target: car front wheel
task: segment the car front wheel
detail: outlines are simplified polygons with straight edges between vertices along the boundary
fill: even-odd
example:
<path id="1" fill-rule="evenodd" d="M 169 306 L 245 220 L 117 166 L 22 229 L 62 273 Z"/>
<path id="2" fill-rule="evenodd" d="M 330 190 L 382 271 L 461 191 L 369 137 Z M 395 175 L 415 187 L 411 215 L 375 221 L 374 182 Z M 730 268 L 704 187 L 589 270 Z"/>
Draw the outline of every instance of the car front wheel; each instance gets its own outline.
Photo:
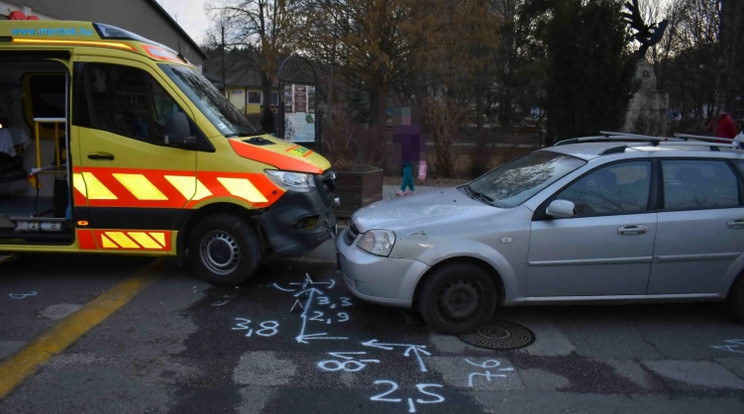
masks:
<path id="1" fill-rule="evenodd" d="M 226 285 L 238 285 L 246 281 L 252 276 L 260 261 L 261 255 L 260 239 L 253 228 L 244 219 L 234 215 L 224 214 L 207 217 L 198 223 L 191 234 L 189 246 L 189 259 L 196 272 L 205 280 L 213 284 Z"/>
<path id="2" fill-rule="evenodd" d="M 419 303 L 419 310 L 422 316 L 429 326 L 441 333 L 455 335 L 473 332 L 490 320 L 497 304 L 497 290 L 493 280 L 488 273 L 478 266 L 470 263 L 451 263 L 437 269 L 426 280 L 421 291 Z"/>

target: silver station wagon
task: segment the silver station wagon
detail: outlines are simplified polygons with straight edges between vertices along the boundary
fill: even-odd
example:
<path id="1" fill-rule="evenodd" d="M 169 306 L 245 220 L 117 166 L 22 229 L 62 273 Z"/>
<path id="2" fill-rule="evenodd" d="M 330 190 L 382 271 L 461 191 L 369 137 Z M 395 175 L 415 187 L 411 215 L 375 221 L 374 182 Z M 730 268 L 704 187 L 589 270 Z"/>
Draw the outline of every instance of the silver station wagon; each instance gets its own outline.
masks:
<path id="1" fill-rule="evenodd" d="M 571 139 L 505 164 L 462 186 L 377 202 L 357 211 L 336 241 L 340 267 L 347 285 L 356 296 L 368 302 L 417 309 L 430 327 L 445 334 L 460 334 L 476 330 L 491 319 L 497 307 L 539 304 L 618 303 L 661 301 L 727 301 L 734 315 L 744 322 L 744 152 L 732 143 L 718 143 L 703 137 L 657 138 L 607 133 L 601 136 Z"/>

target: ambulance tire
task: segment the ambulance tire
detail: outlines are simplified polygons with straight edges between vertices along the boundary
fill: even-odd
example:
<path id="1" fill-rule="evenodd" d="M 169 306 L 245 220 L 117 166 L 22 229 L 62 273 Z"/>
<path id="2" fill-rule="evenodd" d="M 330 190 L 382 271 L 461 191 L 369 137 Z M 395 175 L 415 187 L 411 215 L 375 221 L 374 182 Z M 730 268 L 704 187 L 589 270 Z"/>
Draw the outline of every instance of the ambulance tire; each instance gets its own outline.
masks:
<path id="1" fill-rule="evenodd" d="M 255 229 L 245 220 L 237 216 L 229 214 L 221 214 L 206 217 L 197 224 L 191 233 L 189 244 L 189 258 L 193 268 L 201 278 L 213 284 L 220 285 L 240 285 L 249 279 L 255 271 L 261 259 L 261 244 Z"/>

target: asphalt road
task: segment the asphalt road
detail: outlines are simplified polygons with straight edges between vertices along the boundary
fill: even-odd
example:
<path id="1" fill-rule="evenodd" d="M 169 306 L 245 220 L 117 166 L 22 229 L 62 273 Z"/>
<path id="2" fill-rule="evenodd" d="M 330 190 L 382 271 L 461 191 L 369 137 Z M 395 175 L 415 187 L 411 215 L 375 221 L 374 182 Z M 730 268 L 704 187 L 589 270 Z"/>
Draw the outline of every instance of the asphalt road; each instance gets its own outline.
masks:
<path id="1" fill-rule="evenodd" d="M 415 413 L 593 413 L 597 412 L 744 413 L 744 327 L 732 321 L 720 305 L 702 304 L 587 307 L 533 307 L 500 310 L 495 319 L 520 324 L 535 334 L 534 342 L 522 348 L 493 350 L 468 345 L 458 338 L 431 333 L 414 312 L 365 304 L 352 297 L 337 274 L 330 247 L 302 260 L 268 262 L 249 283 L 238 287 L 214 287 L 196 280 L 190 270 L 177 267 L 174 260 L 124 257 L 31 255 L 0 266 L 0 413 Z"/>

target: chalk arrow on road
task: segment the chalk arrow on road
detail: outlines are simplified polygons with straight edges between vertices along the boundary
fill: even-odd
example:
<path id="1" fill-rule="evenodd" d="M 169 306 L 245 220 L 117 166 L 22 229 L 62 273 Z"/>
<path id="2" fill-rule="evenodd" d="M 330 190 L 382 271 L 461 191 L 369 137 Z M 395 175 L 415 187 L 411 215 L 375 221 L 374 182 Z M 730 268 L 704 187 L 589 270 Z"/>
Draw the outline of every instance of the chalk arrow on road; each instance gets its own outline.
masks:
<path id="1" fill-rule="evenodd" d="M 423 372 L 427 372 L 427 369 L 423 361 L 422 354 L 424 355 L 431 356 L 430 352 L 426 351 L 426 346 L 424 345 L 407 344 L 387 343 L 381 343 L 374 339 L 361 343 L 365 346 L 385 350 L 394 350 L 396 346 L 406 348 L 402 355 L 407 357 L 414 355 L 418 362 L 420 371 Z"/>

